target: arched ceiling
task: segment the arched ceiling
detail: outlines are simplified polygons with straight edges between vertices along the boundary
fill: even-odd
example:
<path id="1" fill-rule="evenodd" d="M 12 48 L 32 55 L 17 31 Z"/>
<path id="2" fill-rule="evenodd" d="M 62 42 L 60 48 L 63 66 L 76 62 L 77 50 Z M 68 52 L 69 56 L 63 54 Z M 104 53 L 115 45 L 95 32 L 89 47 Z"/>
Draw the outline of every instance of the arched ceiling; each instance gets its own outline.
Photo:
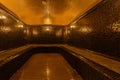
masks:
<path id="1" fill-rule="evenodd" d="M 83 14 L 88 10 L 94 6 L 101 1 L 103 0 L 0 0 L 0 4 L 1 3 L 5 6 L 10 10 L 16 14 L 21 20 L 27 24 L 32 25 L 43 25 L 47 24 L 58 25 L 66 25 L 70 23 L 70 22 L 74 20 L 79 16 Z"/>

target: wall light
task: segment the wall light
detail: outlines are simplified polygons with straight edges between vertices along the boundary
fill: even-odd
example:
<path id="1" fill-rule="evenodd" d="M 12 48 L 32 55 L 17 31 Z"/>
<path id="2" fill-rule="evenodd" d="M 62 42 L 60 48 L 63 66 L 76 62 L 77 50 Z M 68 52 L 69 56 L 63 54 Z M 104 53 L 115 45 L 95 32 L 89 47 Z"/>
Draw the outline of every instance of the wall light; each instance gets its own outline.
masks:
<path id="1" fill-rule="evenodd" d="M 44 26 L 46 27 L 43 27 L 43 31 L 50 32 L 52 31 L 52 27 L 48 26 Z"/>
<path id="2" fill-rule="evenodd" d="M 18 24 L 17 27 L 20 28 L 24 28 L 24 25 L 20 24 Z"/>
<path id="3" fill-rule="evenodd" d="M 59 30 L 56 34 L 57 38 L 58 37 L 62 36 L 62 30 Z"/>
<path id="4" fill-rule="evenodd" d="M 80 32 L 85 33 L 89 33 L 93 30 L 91 28 L 84 26 L 85 27 L 81 27 L 79 30 Z"/>
<path id="5" fill-rule="evenodd" d="M 76 26 L 75 25 L 71 25 L 70 28 L 76 28 Z"/>
<path id="6" fill-rule="evenodd" d="M 46 31 L 50 31 L 50 28 L 48 27 L 47 26 Z"/>
<path id="7" fill-rule="evenodd" d="M 11 28 L 9 27 L 1 27 L 1 31 L 4 32 L 10 32 L 11 30 Z"/>
<path id="8" fill-rule="evenodd" d="M 6 19 L 7 17 L 3 15 L 0 15 L 0 19 Z"/>
<path id="9" fill-rule="evenodd" d="M 75 28 L 78 27 L 74 24 L 71 24 L 70 27 L 71 28 Z"/>
<path id="10" fill-rule="evenodd" d="M 120 21 L 113 23 L 112 26 L 112 30 L 115 32 L 120 32 Z"/>
<path id="11" fill-rule="evenodd" d="M 37 30 L 33 30 L 32 32 L 34 36 L 37 35 L 38 35 L 38 31 Z"/>

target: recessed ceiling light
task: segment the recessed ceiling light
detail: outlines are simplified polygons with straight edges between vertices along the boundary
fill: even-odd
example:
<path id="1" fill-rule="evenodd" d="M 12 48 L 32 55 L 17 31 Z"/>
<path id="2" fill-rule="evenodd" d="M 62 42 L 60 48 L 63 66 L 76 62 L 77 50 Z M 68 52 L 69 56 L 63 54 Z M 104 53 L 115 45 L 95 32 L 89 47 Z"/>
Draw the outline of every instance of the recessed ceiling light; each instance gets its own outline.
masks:
<path id="1" fill-rule="evenodd" d="M 47 4 L 47 0 L 42 0 L 42 4 L 46 5 Z"/>

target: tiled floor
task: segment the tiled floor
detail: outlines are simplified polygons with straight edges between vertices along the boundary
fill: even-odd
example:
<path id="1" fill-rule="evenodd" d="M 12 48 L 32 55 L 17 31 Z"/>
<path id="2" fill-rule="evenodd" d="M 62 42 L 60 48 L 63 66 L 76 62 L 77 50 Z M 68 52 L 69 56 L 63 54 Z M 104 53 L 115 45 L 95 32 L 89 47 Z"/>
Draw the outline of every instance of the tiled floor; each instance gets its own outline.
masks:
<path id="1" fill-rule="evenodd" d="M 22 69 L 20 69 L 12 76 L 10 80 L 83 80 L 77 73 L 67 62 L 61 55 L 56 53 L 48 54 L 43 54 L 39 53 L 41 54 L 36 54 L 31 57 L 21 68 Z"/>

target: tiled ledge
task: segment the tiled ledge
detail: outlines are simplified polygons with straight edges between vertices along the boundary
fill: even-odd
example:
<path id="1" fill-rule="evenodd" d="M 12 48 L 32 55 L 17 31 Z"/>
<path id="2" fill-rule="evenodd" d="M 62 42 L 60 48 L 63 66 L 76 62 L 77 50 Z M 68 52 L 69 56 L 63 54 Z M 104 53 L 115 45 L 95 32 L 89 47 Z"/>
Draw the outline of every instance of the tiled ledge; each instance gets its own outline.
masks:
<path id="1" fill-rule="evenodd" d="M 8 50 L 0 51 L 0 66 L 14 58 L 20 55 L 22 54 L 19 54 L 19 53 L 24 51 L 30 48 L 31 47 L 33 46 L 29 45 L 26 45 L 24 46 L 23 46 L 16 48 Z"/>
<path id="2" fill-rule="evenodd" d="M 21 54 L 18 54 L 18 53 L 27 49 L 31 47 L 38 47 L 40 46 L 43 47 L 41 46 L 46 47 L 54 46 L 57 47 L 63 47 L 67 49 L 80 55 L 92 61 L 105 67 L 115 72 L 120 74 L 120 62 L 106 57 L 96 54 L 95 53 L 95 52 L 90 51 L 77 48 L 69 45 L 57 44 L 39 44 L 41 45 L 37 44 L 29 44 L 31 45 L 27 45 L 14 49 L 13 49 L 6 51 L 0 52 L 0 62 L 1 62 L 5 63 L 2 61 L 9 58 L 10 59 L 11 59 L 18 56 L 19 55 Z M 17 55 L 13 57 L 12 55 Z"/>
<path id="3" fill-rule="evenodd" d="M 95 53 L 95 52 L 81 49 L 71 46 L 67 45 L 64 45 L 65 48 L 74 52 L 81 55 L 82 56 L 92 61 L 105 67 L 119 74 L 120 74 L 120 62 L 106 57 L 96 54 Z"/>
<path id="4" fill-rule="evenodd" d="M 105 67 L 119 74 L 120 74 L 120 62 L 116 60 L 111 59 L 107 57 L 97 54 L 95 53 L 97 52 L 92 51 L 85 49 L 87 50 L 78 48 L 68 45 L 64 44 L 66 45 L 59 44 L 55 44 L 49 45 L 50 44 L 43 45 L 45 44 L 41 45 L 35 45 L 34 43 L 34 46 L 54 46 L 63 47 L 69 50 L 71 50 L 71 51 L 81 55 L 82 56 L 92 61 Z"/>

